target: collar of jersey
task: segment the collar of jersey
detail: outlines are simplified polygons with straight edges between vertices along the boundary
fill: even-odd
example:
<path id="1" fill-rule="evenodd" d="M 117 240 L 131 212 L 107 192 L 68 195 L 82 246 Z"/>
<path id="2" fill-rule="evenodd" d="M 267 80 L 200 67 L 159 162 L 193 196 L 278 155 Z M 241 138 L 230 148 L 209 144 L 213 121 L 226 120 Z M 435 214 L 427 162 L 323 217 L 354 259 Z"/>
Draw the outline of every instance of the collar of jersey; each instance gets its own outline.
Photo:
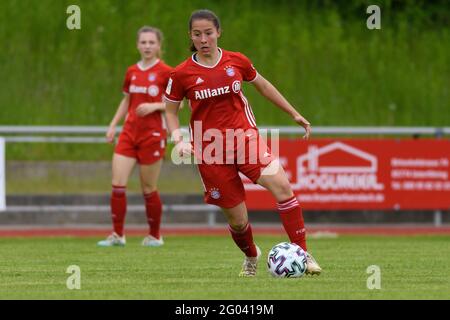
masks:
<path id="1" fill-rule="evenodd" d="M 219 64 L 221 60 L 223 55 L 222 53 L 222 49 L 220 48 L 218 48 L 220 54 L 219 58 L 216 63 L 212 66 L 210 66 L 204 65 L 195 60 L 194 57 L 195 56 L 197 52 L 193 53 L 191 58 L 193 62 L 203 67 L 207 68 L 211 68 L 211 69 L 215 67 Z"/>
<path id="2" fill-rule="evenodd" d="M 137 63 L 138 68 L 142 71 L 144 71 L 148 70 L 154 66 L 158 63 L 159 63 L 160 59 L 157 59 L 156 61 L 148 66 L 145 67 L 145 69 L 142 65 L 142 60 Z"/>

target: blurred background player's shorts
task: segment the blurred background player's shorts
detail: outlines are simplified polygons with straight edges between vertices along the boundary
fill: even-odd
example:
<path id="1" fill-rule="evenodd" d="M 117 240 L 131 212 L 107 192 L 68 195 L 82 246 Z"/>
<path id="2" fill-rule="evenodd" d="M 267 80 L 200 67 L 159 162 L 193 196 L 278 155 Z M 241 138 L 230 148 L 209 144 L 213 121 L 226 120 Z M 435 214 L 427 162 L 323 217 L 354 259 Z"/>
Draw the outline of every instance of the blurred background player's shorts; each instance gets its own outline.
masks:
<path id="1" fill-rule="evenodd" d="M 129 157 L 137 159 L 137 162 L 142 165 L 149 165 L 155 162 L 164 157 L 166 145 L 166 139 L 159 136 L 155 136 L 150 132 L 145 135 L 141 135 L 133 136 L 130 132 L 125 131 L 120 134 L 117 144 L 115 148 L 115 153 Z"/>

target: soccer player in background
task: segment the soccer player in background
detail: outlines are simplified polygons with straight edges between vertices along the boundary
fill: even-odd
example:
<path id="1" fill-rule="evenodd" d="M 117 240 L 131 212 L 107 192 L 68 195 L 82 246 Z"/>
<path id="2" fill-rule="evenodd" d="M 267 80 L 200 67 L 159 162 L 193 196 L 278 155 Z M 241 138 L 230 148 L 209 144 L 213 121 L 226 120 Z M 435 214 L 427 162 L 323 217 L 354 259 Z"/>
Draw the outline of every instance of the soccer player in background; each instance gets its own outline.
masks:
<path id="1" fill-rule="evenodd" d="M 124 225 L 127 207 L 126 188 L 129 177 L 135 165 L 139 163 L 141 185 L 145 203 L 146 214 L 149 227 L 149 235 L 145 237 L 142 243 L 143 246 L 163 246 L 163 239 L 160 234 L 160 227 L 162 211 L 162 205 L 157 188 L 157 182 L 160 172 L 166 144 L 167 132 L 164 115 L 165 105 L 162 101 L 163 93 L 167 85 L 171 68 L 161 60 L 162 32 L 156 28 L 144 26 L 137 32 L 137 48 L 141 56 L 141 60 L 127 69 L 123 86 L 124 96 L 109 126 L 106 136 L 108 142 L 113 144 L 117 124 L 126 116 L 125 122 L 114 151 L 112 162 L 112 192 L 110 202 L 113 226 L 113 232 L 104 240 L 98 242 L 98 246 L 121 246 L 125 245 Z"/>
<path id="2" fill-rule="evenodd" d="M 228 51 L 219 48 L 217 43 L 221 33 L 220 22 L 216 15 L 208 10 L 199 10 L 192 13 L 189 22 L 189 32 L 192 43 L 191 48 L 193 55 L 174 69 L 171 73 L 165 96 L 168 128 L 176 144 L 176 151 L 181 156 L 193 153 L 195 157 L 204 157 L 196 149 L 200 146 L 204 151 L 210 142 L 202 140 L 199 144 L 195 137 L 203 135 L 208 129 L 216 129 L 225 134 L 227 129 L 241 129 L 248 133 L 253 129 L 255 134 L 245 134 L 245 145 L 240 148 L 248 148 L 252 142 L 257 141 L 258 146 L 256 163 L 250 163 L 251 150 L 243 163 L 238 163 L 237 157 L 241 150 L 234 149 L 232 163 L 230 165 L 227 151 L 226 163 L 219 164 L 202 161 L 198 165 L 205 191 L 205 202 L 221 207 L 229 224 L 229 230 L 235 243 L 244 253 L 245 257 L 240 276 L 248 277 L 256 275 L 257 263 L 262 251 L 254 243 L 245 202 L 245 191 L 239 173 L 241 172 L 254 182 L 269 190 L 278 202 L 278 211 L 285 229 L 291 242 L 297 244 L 307 252 L 307 274 L 320 274 L 321 268 L 311 255 L 307 251 L 304 222 L 302 212 L 283 168 L 259 135 L 251 108 L 241 89 L 242 80 L 252 83 L 259 93 L 292 117 L 294 121 L 306 130 L 304 138 L 308 140 L 311 130 L 310 123 L 284 98 L 274 86 L 255 70 L 250 60 L 241 53 Z M 184 97 L 188 98 L 191 111 L 190 130 L 193 143 L 185 143 L 179 130 L 178 109 Z M 196 132 L 199 123 L 201 123 L 201 132 Z M 268 161 L 262 157 L 270 157 Z"/>

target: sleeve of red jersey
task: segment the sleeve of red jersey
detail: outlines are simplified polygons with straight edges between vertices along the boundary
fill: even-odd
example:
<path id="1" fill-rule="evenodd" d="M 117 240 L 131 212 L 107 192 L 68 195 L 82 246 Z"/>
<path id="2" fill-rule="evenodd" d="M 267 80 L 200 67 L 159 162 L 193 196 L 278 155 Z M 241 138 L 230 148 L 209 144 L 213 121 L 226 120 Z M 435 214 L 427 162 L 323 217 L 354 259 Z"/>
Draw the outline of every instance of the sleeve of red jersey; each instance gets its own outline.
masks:
<path id="1" fill-rule="evenodd" d="M 179 81 L 179 76 L 176 71 L 172 71 L 169 78 L 165 93 L 165 99 L 172 102 L 181 102 L 185 96 L 184 89 L 180 80 Z"/>
<path id="2" fill-rule="evenodd" d="M 164 75 L 164 80 L 165 80 L 163 85 L 163 89 L 164 91 L 167 87 L 170 76 L 174 69 L 175 68 L 168 67 L 168 68 Z"/>
<path id="3" fill-rule="evenodd" d="M 128 69 L 126 73 L 122 88 L 123 93 L 128 95 L 129 93 L 129 89 L 131 81 L 131 73 L 129 69 Z"/>
<path id="4" fill-rule="evenodd" d="M 258 73 L 254 67 L 250 59 L 241 53 L 237 53 L 237 55 L 242 73 L 243 79 L 244 81 L 251 82 L 257 79 Z"/>

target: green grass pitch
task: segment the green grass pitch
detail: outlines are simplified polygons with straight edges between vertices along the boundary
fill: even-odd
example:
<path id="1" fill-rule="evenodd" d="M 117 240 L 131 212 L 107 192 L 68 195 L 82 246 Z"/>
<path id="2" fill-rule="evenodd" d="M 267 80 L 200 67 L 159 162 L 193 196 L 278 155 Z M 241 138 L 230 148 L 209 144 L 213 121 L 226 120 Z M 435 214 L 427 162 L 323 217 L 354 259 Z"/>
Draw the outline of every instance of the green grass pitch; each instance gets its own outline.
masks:
<path id="1" fill-rule="evenodd" d="M 165 246 L 158 248 L 145 248 L 140 246 L 141 238 L 130 237 L 126 247 L 100 248 L 95 245 L 99 238 L 0 238 L 0 299 L 178 299 L 182 300 L 201 299 L 239 300 L 250 299 L 450 299 L 450 238 L 443 236 L 387 237 L 383 236 L 342 236 L 334 239 L 328 238 L 308 240 L 310 249 L 323 268 L 323 274 L 318 277 L 305 277 L 298 279 L 275 279 L 268 274 L 265 261 L 269 249 L 275 244 L 287 240 L 281 236 L 262 236 L 255 234 L 255 240 L 264 252 L 256 278 L 238 278 L 243 256 L 228 236 L 170 236 L 165 238 Z M 81 271 L 81 289 L 68 290 L 66 283 L 71 274 L 65 272 L 70 265 L 78 265 Z M 380 266 L 381 273 L 381 289 L 368 290 L 366 281 L 371 275 L 365 271 L 372 265 Z"/>

